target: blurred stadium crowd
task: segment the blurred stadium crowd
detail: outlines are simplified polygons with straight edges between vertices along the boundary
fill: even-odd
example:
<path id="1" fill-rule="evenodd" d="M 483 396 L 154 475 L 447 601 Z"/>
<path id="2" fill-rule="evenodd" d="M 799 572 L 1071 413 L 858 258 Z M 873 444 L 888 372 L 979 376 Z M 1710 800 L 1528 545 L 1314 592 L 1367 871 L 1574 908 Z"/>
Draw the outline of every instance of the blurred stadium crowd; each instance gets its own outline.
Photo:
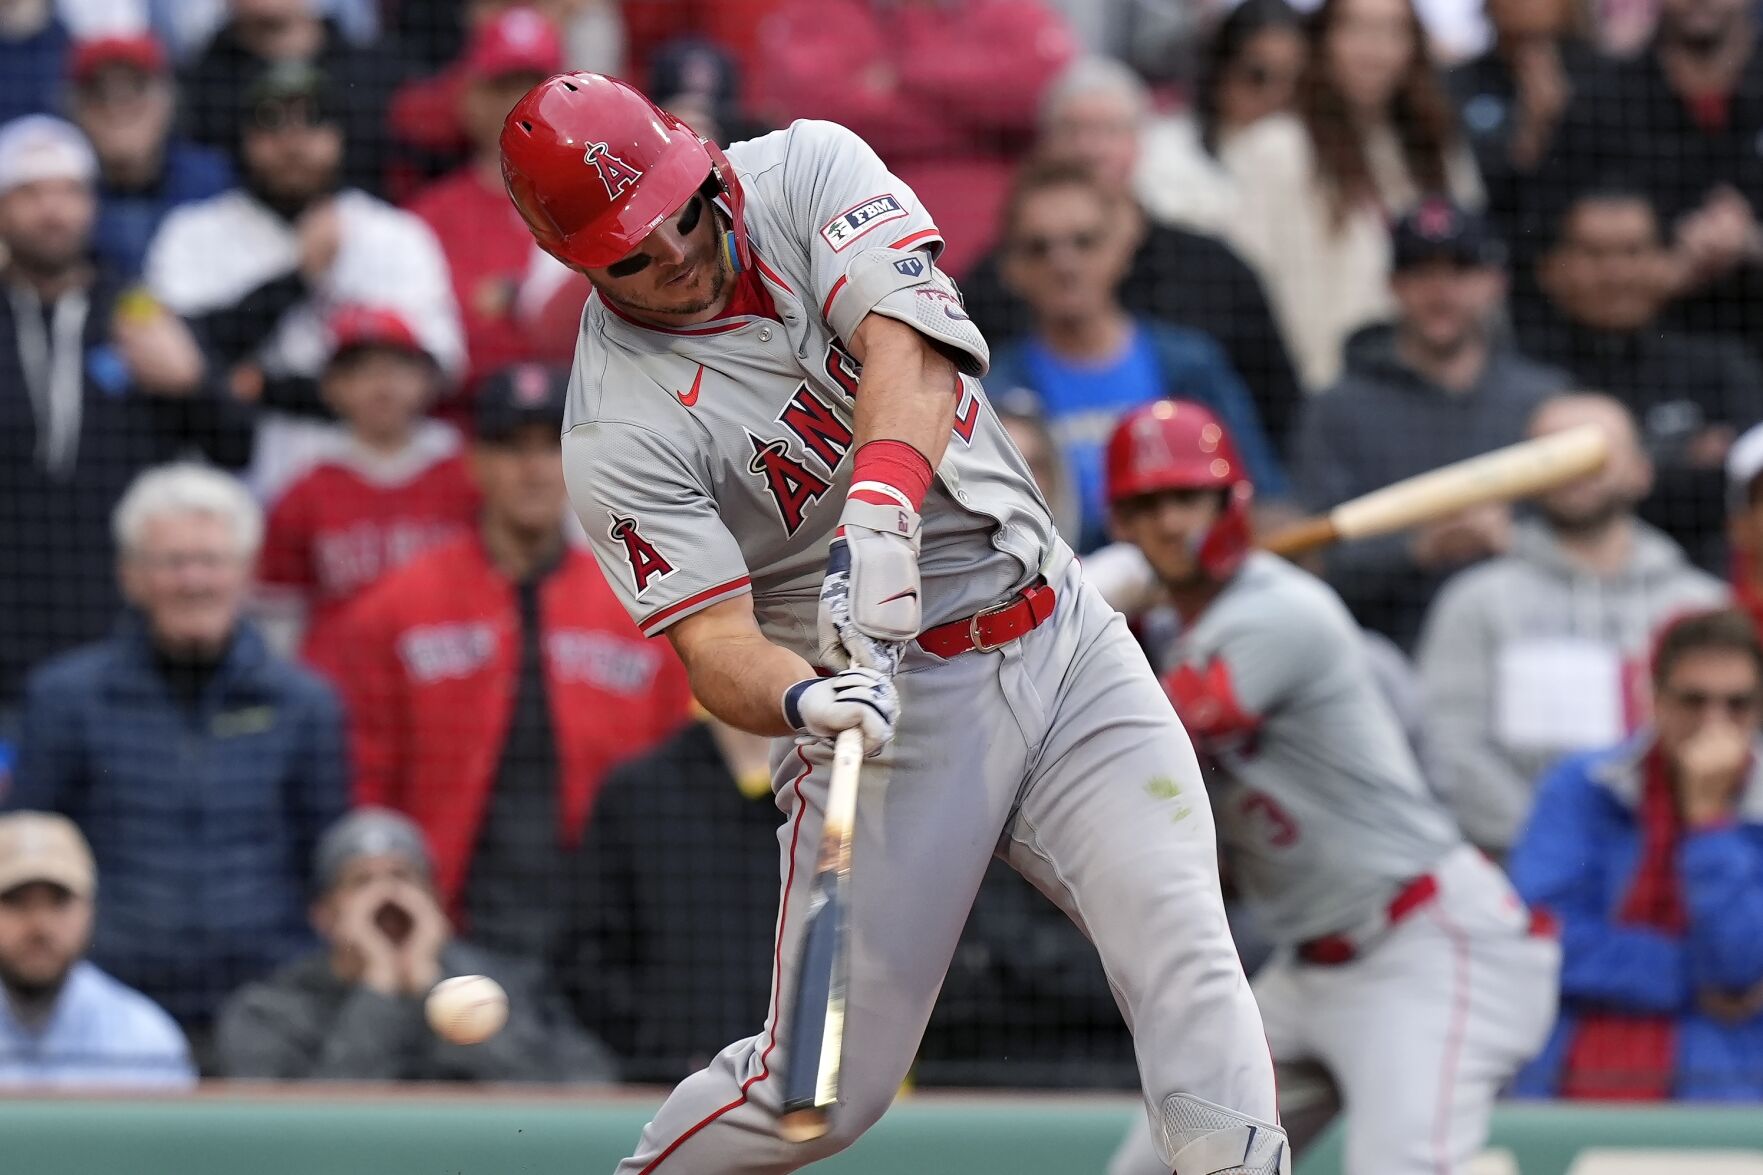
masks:
<path id="1" fill-rule="evenodd" d="M 642 640 L 575 539 L 559 461 L 558 424 L 586 281 L 540 253 L 502 191 L 496 141 L 504 112 L 539 78 L 569 67 L 617 73 L 722 143 L 815 117 L 858 131 L 938 216 L 948 269 L 995 351 L 987 384 L 1073 545 L 1090 554 L 1158 665 L 1174 622 L 1131 550 L 1110 544 L 1102 447 L 1122 411 L 1166 396 L 1203 402 L 1230 426 L 1253 474 L 1264 528 L 1491 447 L 1589 422 L 1612 438 L 1607 468 L 1524 509 L 1479 508 L 1408 534 L 1332 547 L 1314 565 L 1350 605 L 1432 784 L 1472 839 L 1564 924 L 1563 1023 L 1519 1087 L 1534 1095 L 1631 1098 L 1763 1098 L 1763 657 L 1751 624 L 1763 614 L 1763 29 L 1754 0 L 866 0 L 0 0 L 0 810 L 0 1084 L 187 1084 L 202 1075 L 263 1078 L 673 1082 L 760 1023 L 768 997 L 777 882 L 767 744 L 698 713 L 666 642 Z M 922 1085 L 1134 1086 L 1131 1044 L 1090 947 L 1052 906 L 1001 867 L 983 888 L 916 1069 Z M 490 973 L 513 993 L 510 1029 L 468 1050 L 427 1034 L 419 999 L 439 977 Z M 1662 625 L 1705 609 L 1690 648 L 1738 653 L 1738 670 L 1709 681 L 1682 652 L 1653 661 Z"/>

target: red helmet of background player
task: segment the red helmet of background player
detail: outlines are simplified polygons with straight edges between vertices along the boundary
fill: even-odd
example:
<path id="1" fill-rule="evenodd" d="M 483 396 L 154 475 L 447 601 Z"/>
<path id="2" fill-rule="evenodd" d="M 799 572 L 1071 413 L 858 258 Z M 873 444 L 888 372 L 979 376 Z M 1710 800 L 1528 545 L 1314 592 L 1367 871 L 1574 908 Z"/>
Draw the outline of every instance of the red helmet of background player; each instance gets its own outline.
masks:
<path id="1" fill-rule="evenodd" d="M 733 230 L 724 244 L 737 269 L 746 263 L 741 190 L 724 153 L 630 85 L 602 75 L 579 72 L 552 76 L 527 92 L 506 117 L 500 138 L 502 172 L 508 192 L 540 246 L 563 263 L 579 269 L 604 267 L 624 257 L 709 180 L 720 189 Z"/>
<path id="2" fill-rule="evenodd" d="M 1161 400 L 1129 412 L 1118 423 L 1108 442 L 1105 459 L 1107 498 L 1111 505 L 1139 496 L 1167 490 L 1215 488 L 1226 492 L 1226 507 L 1199 542 L 1196 556 L 1203 573 L 1215 579 L 1226 579 L 1238 570 L 1252 545 L 1249 511 L 1254 489 L 1237 448 L 1220 420 L 1206 407 L 1189 401 Z"/>

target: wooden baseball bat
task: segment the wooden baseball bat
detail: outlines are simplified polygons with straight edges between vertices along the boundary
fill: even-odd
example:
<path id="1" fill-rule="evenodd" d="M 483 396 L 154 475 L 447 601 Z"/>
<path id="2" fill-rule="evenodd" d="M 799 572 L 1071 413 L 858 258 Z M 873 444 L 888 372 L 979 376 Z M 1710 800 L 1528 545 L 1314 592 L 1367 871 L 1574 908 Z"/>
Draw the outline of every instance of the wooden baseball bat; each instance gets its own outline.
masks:
<path id="1" fill-rule="evenodd" d="M 838 1101 L 849 968 L 849 888 L 857 794 L 863 756 L 861 731 L 847 728 L 836 738 L 815 876 L 810 891 L 807 918 L 785 1044 L 784 1094 L 778 1132 L 788 1141 L 801 1143 L 827 1133 L 831 1108 Z"/>
<path id="2" fill-rule="evenodd" d="M 1416 475 L 1335 506 L 1328 513 L 1299 521 L 1264 538 L 1260 545 L 1277 554 L 1291 556 L 1341 540 L 1373 537 L 1443 518 L 1469 507 L 1486 503 L 1516 500 L 1548 490 L 1599 469 L 1608 457 L 1608 439 L 1601 427 L 1590 423 L 1516 444 Z"/>

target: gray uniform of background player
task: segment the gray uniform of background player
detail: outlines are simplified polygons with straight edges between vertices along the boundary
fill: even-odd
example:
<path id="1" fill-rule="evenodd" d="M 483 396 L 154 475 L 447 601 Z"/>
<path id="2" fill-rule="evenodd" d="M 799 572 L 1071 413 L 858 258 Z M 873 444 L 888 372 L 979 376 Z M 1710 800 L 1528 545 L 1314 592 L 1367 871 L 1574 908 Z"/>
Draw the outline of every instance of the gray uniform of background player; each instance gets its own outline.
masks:
<path id="1" fill-rule="evenodd" d="M 760 1035 L 734 1044 L 673 1092 L 620 1172 L 790 1172 L 846 1144 L 884 1111 L 906 1073 L 989 857 L 997 848 L 1085 927 L 1097 945 L 1136 1037 L 1147 1100 L 1169 1151 L 1217 1128 L 1248 1134 L 1208 1102 L 1265 1123 L 1274 1119 L 1272 1075 L 1255 1006 L 1232 949 L 1217 888 L 1214 831 L 1191 748 L 1122 622 L 1083 581 L 1018 456 L 972 378 L 962 378 L 955 432 L 924 507 L 922 574 L 925 626 L 966 616 L 1045 575 L 1059 595 L 1052 619 L 1005 649 L 941 660 L 911 645 L 898 680 L 902 713 L 892 745 L 864 768 L 854 852 L 851 968 L 841 1106 L 825 1139 L 792 1146 L 775 1137 L 782 1030 L 818 836 L 826 773 L 823 747 L 780 745 L 774 786 L 787 819 L 780 833 L 782 894 L 773 1004 Z M 830 123 L 804 122 L 728 151 L 743 186 L 754 262 L 783 321 L 735 317 L 680 331 L 644 328 L 592 299 L 585 313 L 565 427 L 564 459 L 573 502 L 609 580 L 648 634 L 749 589 L 765 636 L 814 660 L 817 595 L 827 547 L 848 485 L 848 439 L 815 442 L 788 427 L 793 397 L 812 395 L 850 429 L 853 385 L 832 345 L 871 309 L 910 321 L 959 309 L 929 263 L 940 243 L 928 213 L 857 137 Z M 780 452 L 829 483 L 792 530 L 755 453 Z M 1261 1163 L 1284 1146 L 1276 1132 L 1257 1131 Z M 971 368 L 984 368 L 983 344 L 974 345 Z"/>
<path id="2" fill-rule="evenodd" d="M 1531 935 L 1529 917 L 1500 872 L 1464 843 L 1446 810 L 1430 792 L 1367 657 L 1359 632 L 1338 596 L 1317 578 L 1270 554 L 1255 553 L 1177 642 L 1173 662 L 1201 671 L 1222 660 L 1249 732 L 1199 740 L 1219 769 L 1207 778 L 1232 875 L 1259 931 L 1281 947 L 1254 981 L 1275 1061 L 1321 1061 L 1339 1085 L 1348 1114 L 1347 1170 L 1357 1175 L 1429 1175 L 1461 1169 L 1481 1146 L 1496 1090 L 1540 1046 L 1553 1019 L 1558 951 L 1553 941 Z M 1335 966 L 1305 965 L 1292 951 L 1298 943 L 1341 932 L 1361 948 L 1357 961 Z M 1391 928 L 1383 913 L 1406 883 L 1431 873 L 1440 896 Z M 1116 1156 L 1111 1175 L 1150 1175 L 1161 1167 L 1142 1131 Z"/>

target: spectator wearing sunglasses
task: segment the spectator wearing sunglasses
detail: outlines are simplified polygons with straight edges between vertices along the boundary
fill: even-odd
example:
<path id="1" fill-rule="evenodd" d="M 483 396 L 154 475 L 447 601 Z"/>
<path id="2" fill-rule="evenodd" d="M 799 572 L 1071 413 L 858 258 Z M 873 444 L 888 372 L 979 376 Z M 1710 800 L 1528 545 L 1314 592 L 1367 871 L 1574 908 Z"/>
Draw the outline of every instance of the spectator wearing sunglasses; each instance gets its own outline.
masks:
<path id="1" fill-rule="evenodd" d="M 1282 454 L 1295 428 L 1302 395 L 1290 357 L 1259 278 L 1244 260 L 1218 238 L 1164 220 L 1145 199 L 1142 173 L 1159 169 L 1149 158 L 1151 95 L 1143 82 L 1120 62 L 1094 56 L 1077 59 L 1050 87 L 1041 104 L 1035 157 L 1084 167 L 1117 197 L 1115 216 L 1122 231 L 1135 241 L 1128 270 L 1119 288 L 1121 303 L 1136 314 L 1203 332 L 1217 342 L 1251 393 L 1267 436 Z M 1030 332 L 1034 322 L 1029 306 L 1006 286 L 1001 274 L 1004 252 L 1000 247 L 981 260 L 961 282 L 966 309 L 984 335 L 995 342 Z"/>
<path id="2" fill-rule="evenodd" d="M 462 365 L 464 347 L 446 259 L 431 229 L 418 217 L 344 184 L 347 136 L 338 108 L 335 80 L 302 62 L 282 62 L 264 69 L 245 91 L 238 151 L 241 186 L 171 212 L 149 247 L 144 276 L 153 293 L 172 310 L 194 320 L 217 367 L 230 373 L 234 392 L 263 407 L 251 473 L 252 488 L 267 501 L 343 439 L 319 392 L 318 378 L 332 348 L 326 322 L 331 308 L 354 303 L 397 311 L 418 335 L 417 341 L 451 381 Z"/>
<path id="3" fill-rule="evenodd" d="M 1334 382 L 1342 370 L 1345 341 L 1356 329 L 1387 317 L 1392 309 L 1389 285 L 1392 222 L 1430 196 L 1447 195 L 1458 204 L 1479 208 L 1483 194 L 1473 157 L 1458 131 L 1454 112 L 1428 57 L 1424 31 L 1412 0 L 1325 0 L 1308 25 L 1311 63 L 1300 82 L 1296 114 L 1270 116 L 1237 134 L 1219 153 L 1236 181 L 1239 198 L 1227 226 L 1229 239 L 1259 270 L 1306 389 L 1314 393 Z"/>
<path id="4" fill-rule="evenodd" d="M 987 385 L 999 395 L 1024 388 L 1038 399 L 1053 435 L 1076 480 L 1083 515 L 1078 550 L 1089 551 L 1106 542 L 1106 510 L 1102 489 L 1101 450 L 1122 411 L 1163 397 L 1194 400 L 1213 408 L 1238 440 L 1259 490 L 1269 498 L 1283 497 L 1285 481 L 1247 391 L 1217 345 L 1200 333 L 1128 313 L 1118 297 L 1135 245 L 1130 219 L 1120 215 L 1121 198 L 1085 167 L 1065 163 L 1037 163 L 1019 175 L 1005 205 L 1002 280 L 1029 305 L 1035 326 L 1029 335 L 995 351 Z"/>
<path id="5" fill-rule="evenodd" d="M 1154 119 L 1145 127 L 1143 156 L 1134 184 L 1144 205 L 1158 221 L 1185 225 L 1207 232 L 1222 232 L 1235 205 L 1235 180 L 1219 160 L 1221 149 L 1239 133 L 1270 116 L 1292 111 L 1309 52 L 1301 17 L 1285 0 L 1246 0 L 1225 15 L 1204 47 L 1191 108 L 1183 115 Z"/>
<path id="6" fill-rule="evenodd" d="M 1520 1076 L 1517 1089 L 1528 1094 L 1609 1100 L 1755 1100 L 1763 1096 L 1763 891 L 1763 771 L 1758 731 L 1763 721 L 1763 647 L 1748 616 L 1735 610 L 1688 615 L 1668 626 L 1657 641 L 1653 662 L 1654 720 L 1650 728 L 1615 748 L 1565 759 L 1544 781 L 1529 823 L 1508 864 L 1524 900 L 1557 916 L 1563 927 L 1562 1013 L 1544 1053 Z"/>

